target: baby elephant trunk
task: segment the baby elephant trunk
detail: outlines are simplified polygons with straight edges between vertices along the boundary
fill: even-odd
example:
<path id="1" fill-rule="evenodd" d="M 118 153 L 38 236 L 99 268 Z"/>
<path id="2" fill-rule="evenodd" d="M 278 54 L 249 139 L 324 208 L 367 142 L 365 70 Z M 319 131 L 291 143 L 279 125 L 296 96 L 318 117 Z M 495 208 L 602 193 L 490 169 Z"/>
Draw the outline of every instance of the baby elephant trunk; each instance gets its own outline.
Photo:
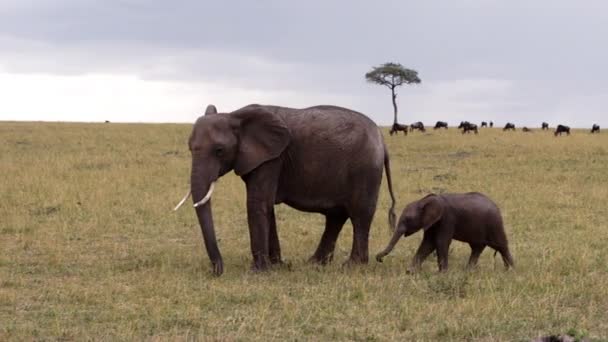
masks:
<path id="1" fill-rule="evenodd" d="M 403 234 L 401 227 L 397 227 L 397 229 L 395 229 L 394 233 L 389 243 L 385 249 L 381 252 L 376 255 L 376 258 L 377 262 L 382 262 L 384 257 L 390 253 L 394 248 L 397 243 Z"/>

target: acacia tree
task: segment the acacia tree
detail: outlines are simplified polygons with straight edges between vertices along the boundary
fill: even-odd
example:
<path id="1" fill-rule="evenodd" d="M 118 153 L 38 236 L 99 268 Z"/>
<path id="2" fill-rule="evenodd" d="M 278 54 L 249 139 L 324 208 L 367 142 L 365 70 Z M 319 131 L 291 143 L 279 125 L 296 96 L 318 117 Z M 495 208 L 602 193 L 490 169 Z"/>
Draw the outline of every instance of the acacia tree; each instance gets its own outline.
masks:
<path id="1" fill-rule="evenodd" d="M 397 118 L 398 112 L 396 100 L 397 95 L 395 92 L 395 88 L 404 84 L 417 84 L 421 82 L 417 71 L 403 67 L 400 63 L 392 63 L 388 62 L 376 67 L 373 67 L 372 70 L 365 74 L 365 77 L 368 82 L 386 86 L 391 90 L 393 107 L 394 109 L 394 125 L 398 122 Z"/>

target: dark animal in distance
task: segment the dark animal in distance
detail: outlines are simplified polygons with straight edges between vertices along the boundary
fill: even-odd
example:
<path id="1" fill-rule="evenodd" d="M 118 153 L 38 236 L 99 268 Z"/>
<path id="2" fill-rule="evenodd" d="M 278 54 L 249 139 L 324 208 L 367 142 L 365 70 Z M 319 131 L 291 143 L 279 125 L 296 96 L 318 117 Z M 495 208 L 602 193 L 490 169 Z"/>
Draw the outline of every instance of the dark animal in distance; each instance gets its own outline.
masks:
<path id="1" fill-rule="evenodd" d="M 598 124 L 594 124 L 592 127 L 591 131 L 592 135 L 594 133 L 600 133 L 600 126 Z"/>
<path id="2" fill-rule="evenodd" d="M 549 130 L 549 124 L 546 122 L 542 122 L 541 129 L 544 130 Z"/>
<path id="3" fill-rule="evenodd" d="M 477 124 L 473 124 L 467 121 L 463 121 L 465 122 L 461 122 L 459 126 L 458 125 L 458 129 L 462 129 L 462 134 L 466 133 L 470 133 L 472 131 L 476 133 L 474 134 L 478 134 Z"/>
<path id="4" fill-rule="evenodd" d="M 226 114 L 218 114 L 213 107 L 195 121 L 188 143 L 192 156 L 190 190 L 175 209 L 182 205 L 191 193 L 207 252 L 215 275 L 223 274 L 223 260 L 217 244 L 210 200 L 216 180 L 233 170 L 244 181 L 246 188 L 246 203 L 251 252 L 253 257 L 252 270 L 264 270 L 275 264 L 282 264 L 281 253 L 273 205 L 283 203 L 301 211 L 320 213 L 325 216 L 325 229 L 318 246 L 309 261 L 324 264 L 332 260 L 337 238 L 345 222 L 350 218 L 353 228 L 353 240 L 349 263 L 354 264 L 367 263 L 369 231 L 376 207 L 383 171 L 386 171 L 388 189 L 393 202 L 389 211 L 389 224 L 394 227 L 395 218 L 389 155 L 378 126 L 365 115 L 348 109 L 334 106 L 318 106 L 302 109 L 260 105 L 250 105 Z"/>
<path id="5" fill-rule="evenodd" d="M 413 130 L 418 130 L 422 132 L 425 132 L 426 130 L 423 123 L 419 121 L 419 122 L 412 123 L 410 126 L 410 132 L 415 131 Z"/>
<path id="6" fill-rule="evenodd" d="M 392 137 L 392 135 L 398 133 L 398 131 L 401 131 L 405 134 L 403 135 L 407 135 L 408 126 L 406 125 L 395 123 L 394 123 L 391 128 L 389 132 L 389 133 Z"/>
<path id="7" fill-rule="evenodd" d="M 485 195 L 475 192 L 470 193 L 436 194 L 430 194 L 421 199 L 408 204 L 402 212 L 398 224 L 390 241 L 386 248 L 375 257 L 378 262 L 382 262 L 383 257 L 389 254 L 401 237 L 406 237 L 413 234 L 423 228 L 424 233 L 422 241 L 413 259 L 409 271 L 416 271 L 422 263 L 434 250 L 437 254 L 439 271 L 445 271 L 448 267 L 448 255 L 449 247 L 453 239 L 464 242 L 469 244 L 472 250 L 468 263 L 469 268 L 475 266 L 483 250 L 488 246 L 501 254 L 505 268 L 514 267 L 514 262 L 509 250 L 508 241 L 504 230 L 502 217 L 499 209 L 495 203 Z"/>
<path id="8" fill-rule="evenodd" d="M 493 126 L 493 121 L 490 121 L 489 125 L 491 129 Z"/>
<path id="9" fill-rule="evenodd" d="M 574 337 L 568 334 L 564 334 L 566 335 L 550 335 L 539 337 L 530 341 L 531 342 L 591 342 L 586 338 L 580 338 Z"/>
<path id="10" fill-rule="evenodd" d="M 105 123 L 110 123 L 110 121 L 109 120 L 105 120 Z"/>
<path id="11" fill-rule="evenodd" d="M 562 124 L 558 125 L 554 133 L 555 136 L 562 135 L 562 133 L 567 133 L 567 135 L 570 135 L 570 128 L 569 126 L 561 125 Z"/>
<path id="12" fill-rule="evenodd" d="M 507 123 L 503 129 L 503 131 L 510 130 L 516 131 L 515 130 L 515 125 L 512 123 Z"/>
<path id="13" fill-rule="evenodd" d="M 530 129 L 524 126 L 522 130 L 524 132 L 532 132 L 532 129 Z"/>
<path id="14" fill-rule="evenodd" d="M 483 121 L 481 122 L 481 126 L 479 126 L 483 128 L 484 127 L 488 127 L 488 126 L 487 122 Z"/>
<path id="15" fill-rule="evenodd" d="M 447 122 L 439 121 L 437 121 L 435 127 L 434 125 L 434 129 L 436 129 L 443 128 L 448 129 L 448 125 Z"/>

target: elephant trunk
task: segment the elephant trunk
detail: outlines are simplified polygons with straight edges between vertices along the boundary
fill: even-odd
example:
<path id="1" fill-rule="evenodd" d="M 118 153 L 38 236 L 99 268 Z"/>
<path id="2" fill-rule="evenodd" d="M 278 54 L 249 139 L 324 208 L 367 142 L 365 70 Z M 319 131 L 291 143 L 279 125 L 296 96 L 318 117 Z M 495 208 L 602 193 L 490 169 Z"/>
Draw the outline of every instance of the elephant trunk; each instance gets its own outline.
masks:
<path id="1" fill-rule="evenodd" d="M 399 240 L 403 234 L 401 227 L 398 227 L 395 231 L 389 243 L 385 249 L 381 252 L 376 255 L 376 259 L 379 263 L 383 261 L 382 259 L 392 251 Z"/>
<path id="2" fill-rule="evenodd" d="M 213 273 L 218 276 L 223 273 L 223 261 L 217 244 L 211 207 L 210 197 L 213 190 L 213 182 L 205 182 L 205 178 L 199 176 L 199 174 L 193 166 L 191 181 L 191 190 L 196 213 L 201 229 L 207 253 L 213 267 Z"/>

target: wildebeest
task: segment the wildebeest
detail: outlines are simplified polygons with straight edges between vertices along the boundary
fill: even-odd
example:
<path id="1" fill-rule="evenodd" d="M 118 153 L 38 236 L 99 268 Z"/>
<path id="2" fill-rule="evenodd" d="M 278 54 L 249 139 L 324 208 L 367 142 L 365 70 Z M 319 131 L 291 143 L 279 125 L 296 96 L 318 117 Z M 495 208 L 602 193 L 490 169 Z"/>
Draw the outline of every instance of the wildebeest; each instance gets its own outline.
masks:
<path id="1" fill-rule="evenodd" d="M 443 128 L 448 129 L 448 125 L 447 122 L 439 121 L 437 121 L 435 127 L 434 125 L 434 129 Z"/>
<path id="2" fill-rule="evenodd" d="M 487 127 L 488 126 L 487 122 L 483 121 L 481 123 L 481 127 Z"/>
<path id="3" fill-rule="evenodd" d="M 410 128 L 410 132 L 411 132 L 416 129 L 421 131 L 424 132 L 426 131 L 424 126 L 422 122 L 419 121 L 411 124 L 409 130 Z"/>
<path id="4" fill-rule="evenodd" d="M 592 128 L 591 133 L 600 133 L 600 126 L 597 124 L 593 124 Z"/>
<path id="5" fill-rule="evenodd" d="M 109 120 L 105 120 L 105 123 L 110 123 L 110 121 Z"/>
<path id="6" fill-rule="evenodd" d="M 472 131 L 476 133 L 474 134 L 478 134 L 477 124 L 473 124 L 467 121 L 463 121 L 465 122 L 461 122 L 459 126 L 458 125 L 458 129 L 462 129 L 462 134 L 466 133 L 470 133 Z"/>
<path id="7" fill-rule="evenodd" d="M 493 121 L 490 121 L 489 125 L 491 129 L 493 126 Z"/>
<path id="8" fill-rule="evenodd" d="M 507 123 L 503 129 L 503 131 L 510 130 L 516 131 L 515 126 L 513 123 Z"/>
<path id="9" fill-rule="evenodd" d="M 549 130 L 549 124 L 546 122 L 542 122 L 542 130 Z"/>
<path id="10" fill-rule="evenodd" d="M 394 123 L 389 132 L 389 133 L 391 136 L 399 131 L 403 131 L 404 135 L 407 135 L 408 126 L 406 125 L 395 123 Z"/>
<path id="11" fill-rule="evenodd" d="M 562 133 L 567 133 L 567 135 L 570 135 L 570 128 L 569 126 L 561 125 L 562 124 L 558 125 L 554 133 L 555 136 L 560 135 L 560 137 Z"/>
<path id="12" fill-rule="evenodd" d="M 532 130 L 524 126 L 522 130 L 524 132 L 532 132 Z"/>

